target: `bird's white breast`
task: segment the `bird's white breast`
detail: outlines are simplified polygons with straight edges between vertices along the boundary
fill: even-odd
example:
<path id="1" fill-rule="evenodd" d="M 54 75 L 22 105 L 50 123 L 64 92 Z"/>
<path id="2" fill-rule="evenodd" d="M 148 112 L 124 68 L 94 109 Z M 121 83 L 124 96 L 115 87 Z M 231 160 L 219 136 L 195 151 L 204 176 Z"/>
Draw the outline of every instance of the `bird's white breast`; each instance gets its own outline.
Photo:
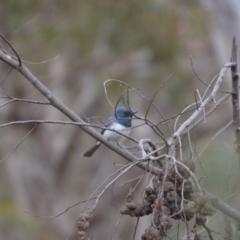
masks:
<path id="1" fill-rule="evenodd" d="M 108 139 L 113 141 L 121 143 L 122 142 L 126 139 L 126 137 L 122 135 L 121 135 L 116 132 L 109 130 L 105 130 L 103 135 Z M 116 123 L 112 124 L 109 128 L 109 129 L 113 129 L 122 133 L 123 134 L 128 136 L 130 134 L 131 128 L 127 128 L 122 125 L 118 123 Z"/>

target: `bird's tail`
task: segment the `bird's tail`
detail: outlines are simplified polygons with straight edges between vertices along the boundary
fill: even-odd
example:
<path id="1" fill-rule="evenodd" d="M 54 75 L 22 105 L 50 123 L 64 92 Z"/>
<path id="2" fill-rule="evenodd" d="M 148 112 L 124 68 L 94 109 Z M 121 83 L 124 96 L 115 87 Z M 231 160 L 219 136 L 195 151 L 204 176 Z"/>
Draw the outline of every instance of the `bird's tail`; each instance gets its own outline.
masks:
<path id="1" fill-rule="evenodd" d="M 91 157 L 94 153 L 101 145 L 101 144 L 102 143 L 98 142 L 87 151 L 82 155 L 85 157 Z"/>

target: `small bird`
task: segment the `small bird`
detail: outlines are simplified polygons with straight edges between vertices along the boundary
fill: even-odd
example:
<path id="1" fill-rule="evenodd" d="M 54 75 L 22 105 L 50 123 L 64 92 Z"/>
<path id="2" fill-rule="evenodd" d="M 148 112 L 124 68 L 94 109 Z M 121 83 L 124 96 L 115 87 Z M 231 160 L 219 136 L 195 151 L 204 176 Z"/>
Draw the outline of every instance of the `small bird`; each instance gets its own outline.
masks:
<path id="1" fill-rule="evenodd" d="M 132 111 L 125 107 L 119 107 L 113 115 L 109 118 L 105 124 L 105 127 L 109 129 L 104 129 L 103 129 L 101 133 L 101 134 L 109 140 L 110 140 L 114 141 L 118 143 L 122 143 L 125 139 L 126 138 L 122 135 L 118 134 L 116 131 L 120 131 L 125 135 L 129 135 L 131 130 L 131 124 L 132 118 L 135 113 L 137 113 L 137 111 Z M 91 157 L 97 149 L 101 146 L 101 142 L 97 141 L 98 142 L 82 155 L 85 157 Z M 115 130 L 115 132 L 110 130 L 110 129 Z"/>

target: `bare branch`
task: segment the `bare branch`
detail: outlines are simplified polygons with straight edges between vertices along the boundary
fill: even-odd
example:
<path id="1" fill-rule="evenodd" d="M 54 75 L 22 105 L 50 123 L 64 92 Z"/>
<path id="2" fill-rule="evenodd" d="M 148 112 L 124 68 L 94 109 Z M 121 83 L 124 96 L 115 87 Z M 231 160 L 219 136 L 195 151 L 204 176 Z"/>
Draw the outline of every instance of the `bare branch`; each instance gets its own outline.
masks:
<path id="1" fill-rule="evenodd" d="M 236 39 L 234 36 L 232 44 L 232 52 L 230 60 L 236 63 L 235 65 L 231 67 L 232 83 L 232 96 L 233 116 L 233 121 L 235 128 L 235 135 L 237 148 L 236 151 L 240 160 L 240 101 L 239 103 L 240 99 L 239 79 L 239 75 L 237 67 L 237 50 Z"/>
<path id="2" fill-rule="evenodd" d="M 16 51 L 7 39 L 0 33 L 1 38 L 4 39 L 4 40 L 15 54 L 18 60 L 19 64 L 18 66 L 21 67 L 22 65 L 21 59 L 20 58 L 17 52 Z M 10 55 L 4 50 L 2 51 L 10 57 Z"/>
<path id="3" fill-rule="evenodd" d="M 208 192 L 205 191 L 205 192 L 208 196 L 211 201 L 211 202 L 214 207 L 228 216 L 232 218 L 238 222 L 240 222 L 240 212 L 230 206 L 219 199 Z"/>
<path id="4" fill-rule="evenodd" d="M 169 145 L 172 144 L 171 141 L 178 136 L 180 136 L 191 124 L 191 123 L 195 121 L 195 120 L 208 104 L 213 101 L 216 103 L 215 98 L 218 91 L 221 83 L 228 69 L 229 68 L 237 64 L 232 62 L 226 64 L 222 67 L 217 80 L 215 84 L 211 93 L 193 113 L 179 128 L 173 135 Z"/>

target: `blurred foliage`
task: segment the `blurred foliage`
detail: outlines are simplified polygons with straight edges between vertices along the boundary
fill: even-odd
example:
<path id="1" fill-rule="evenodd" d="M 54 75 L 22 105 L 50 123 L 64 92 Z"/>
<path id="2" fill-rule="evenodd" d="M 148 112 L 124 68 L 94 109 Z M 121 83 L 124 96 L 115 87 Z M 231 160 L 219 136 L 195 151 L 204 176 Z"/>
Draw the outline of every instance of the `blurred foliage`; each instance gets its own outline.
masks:
<path id="1" fill-rule="evenodd" d="M 183 37 L 196 37 L 200 38 L 207 33 L 207 19 L 204 10 L 199 7 L 196 1 L 190 4 L 188 0 L 180 3 L 176 1 L 116 1 L 107 0 L 103 1 L 33 1 L 25 0 L 23 1 L 6 1 L 1 8 L 1 27 L 5 30 L 5 34 L 9 35 L 20 44 L 18 51 L 22 52 L 26 56 L 33 58 L 43 59 L 52 52 L 60 53 L 64 50 L 70 51 L 73 61 L 79 58 L 90 56 L 97 41 L 103 38 L 108 46 L 119 58 L 125 55 L 143 48 L 150 49 L 153 55 L 152 61 L 156 65 L 160 66 L 163 75 L 174 71 L 178 66 L 173 60 L 181 51 L 185 50 L 181 44 Z"/>
<path id="2" fill-rule="evenodd" d="M 40 240 L 49 239 L 51 236 L 45 232 L 36 220 L 37 219 L 32 217 L 30 218 L 26 218 L 20 217 L 17 211 L 16 210 L 14 202 L 13 202 L 9 199 L 0 199 L 0 238 L 3 239 L 14 239 L 23 240 L 38 239 Z M 50 238 L 53 239 L 55 238 Z"/>

